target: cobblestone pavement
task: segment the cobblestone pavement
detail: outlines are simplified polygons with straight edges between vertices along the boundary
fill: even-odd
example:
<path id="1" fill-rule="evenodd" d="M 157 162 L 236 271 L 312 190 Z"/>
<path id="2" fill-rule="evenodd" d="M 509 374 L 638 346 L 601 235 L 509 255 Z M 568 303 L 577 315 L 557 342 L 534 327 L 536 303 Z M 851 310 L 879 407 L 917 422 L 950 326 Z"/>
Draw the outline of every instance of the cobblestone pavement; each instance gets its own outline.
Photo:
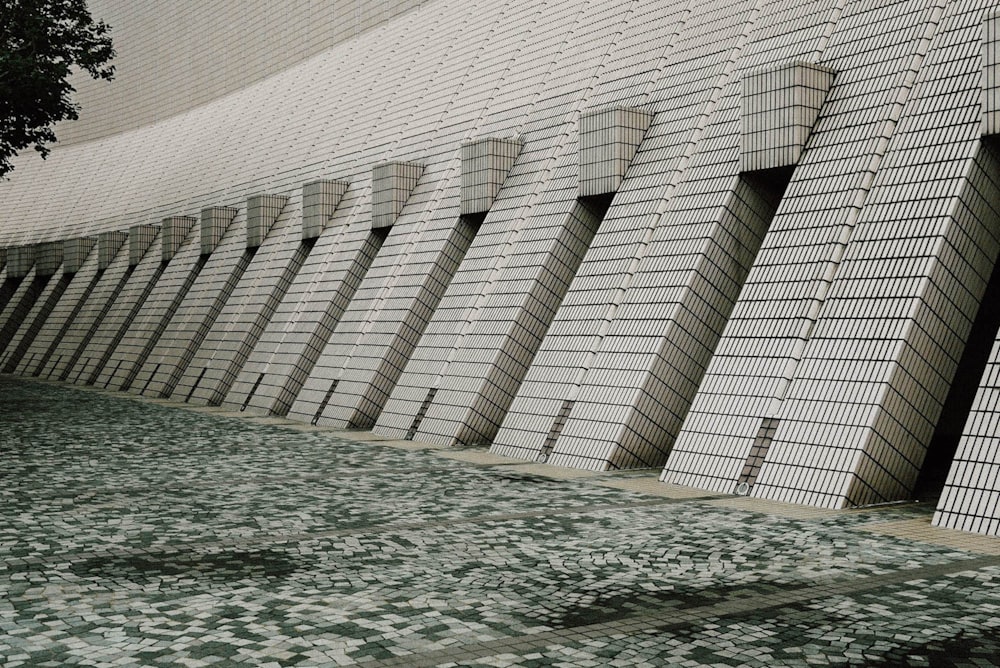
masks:
<path id="1" fill-rule="evenodd" d="M 7 666 L 287 666 L 778 666 L 782 665 L 933 666 L 1000 666 L 1000 543 L 931 527 L 929 505 L 904 504 L 844 512 L 811 511 L 649 484 L 656 472 L 586 475 L 498 460 L 472 451 L 452 452 L 231 416 L 52 384 L 0 376 L 0 664 Z"/>

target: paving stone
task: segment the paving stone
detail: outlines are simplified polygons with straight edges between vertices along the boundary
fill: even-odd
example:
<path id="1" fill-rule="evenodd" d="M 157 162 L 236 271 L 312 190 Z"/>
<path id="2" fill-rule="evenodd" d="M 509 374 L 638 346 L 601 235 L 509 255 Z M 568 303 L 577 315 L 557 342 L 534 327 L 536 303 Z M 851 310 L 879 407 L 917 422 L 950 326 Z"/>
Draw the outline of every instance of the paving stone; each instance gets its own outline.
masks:
<path id="1" fill-rule="evenodd" d="M 783 514 L 770 505 L 718 504 L 718 498 L 642 494 L 643 485 L 609 486 L 607 475 L 555 480 L 538 471 L 444 457 L 432 450 L 404 450 L 321 430 L 304 431 L 75 388 L 0 376 L 0 437 L 4 453 L 0 506 L 0 661 L 3 665 L 556 666 L 995 665 L 1000 657 L 1000 555 L 980 545 L 936 544 L 924 521 L 934 509 L 910 503 L 842 513 Z"/>

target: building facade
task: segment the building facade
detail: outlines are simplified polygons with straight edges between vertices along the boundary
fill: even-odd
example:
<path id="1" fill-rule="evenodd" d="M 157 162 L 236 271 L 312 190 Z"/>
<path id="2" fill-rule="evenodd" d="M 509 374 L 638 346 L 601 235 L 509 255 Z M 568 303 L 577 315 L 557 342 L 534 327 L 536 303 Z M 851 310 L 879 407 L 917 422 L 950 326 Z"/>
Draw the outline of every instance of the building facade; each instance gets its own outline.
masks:
<path id="1" fill-rule="evenodd" d="M 1000 18 L 988 0 L 610 0 L 574 2 L 434 0 L 392 3 L 333 21 L 318 47 L 287 55 L 313 3 L 289 3 L 287 14 L 234 10 L 225 17 L 232 32 L 260 37 L 265 74 L 218 73 L 218 54 L 243 53 L 225 44 L 200 52 L 182 41 L 183 77 L 91 95 L 95 109 L 119 109 L 67 134 L 46 162 L 24 155 L 0 190 L 0 370 L 349 429 L 369 429 L 385 437 L 488 448 L 503 456 L 595 470 L 658 467 L 664 482 L 835 509 L 940 494 L 935 525 L 1000 534 L 1000 362 L 997 258 L 1000 253 Z M 198 89 L 160 115 L 137 102 Z M 146 54 L 135 81 L 164 58 Z"/>

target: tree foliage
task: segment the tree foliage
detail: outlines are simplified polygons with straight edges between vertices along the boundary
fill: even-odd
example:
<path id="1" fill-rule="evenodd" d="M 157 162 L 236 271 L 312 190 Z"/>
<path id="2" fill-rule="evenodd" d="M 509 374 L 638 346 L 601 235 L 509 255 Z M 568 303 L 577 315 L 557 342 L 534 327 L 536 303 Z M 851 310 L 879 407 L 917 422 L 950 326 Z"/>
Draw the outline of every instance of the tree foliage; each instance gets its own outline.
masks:
<path id="1" fill-rule="evenodd" d="M 75 67 L 85 71 L 95 79 L 112 80 L 114 71 L 113 65 L 108 64 L 114 53 L 108 25 L 102 21 L 94 22 L 83 0 L 0 0 L 0 178 L 12 170 L 10 161 L 19 151 L 32 145 L 44 159 L 50 150 L 44 145 L 57 140 L 52 125 L 59 121 L 78 118 L 79 107 L 70 99 L 74 89 L 67 80 Z"/>

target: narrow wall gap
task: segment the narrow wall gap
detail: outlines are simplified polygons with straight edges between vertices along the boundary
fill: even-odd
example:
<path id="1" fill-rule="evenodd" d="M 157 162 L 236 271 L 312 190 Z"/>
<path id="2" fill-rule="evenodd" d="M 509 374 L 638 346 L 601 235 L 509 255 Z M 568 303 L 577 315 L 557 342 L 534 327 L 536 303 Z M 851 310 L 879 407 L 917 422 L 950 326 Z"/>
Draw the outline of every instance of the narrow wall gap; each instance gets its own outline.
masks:
<path id="1" fill-rule="evenodd" d="M 59 381 L 65 381 L 68 377 L 86 349 L 97 330 L 106 317 L 112 306 L 117 300 L 122 290 L 133 274 L 135 267 L 130 265 L 124 272 L 107 300 L 102 306 L 100 311 L 91 324 L 87 332 L 82 338 L 76 350 L 74 351 L 59 377 Z M 80 369 L 74 382 L 78 382 L 84 369 Z"/>
<path id="2" fill-rule="evenodd" d="M 260 372 L 254 384 L 248 393 L 240 409 L 240 412 L 244 412 L 267 374 L 264 372 Z"/>
<path id="3" fill-rule="evenodd" d="M 421 423 L 437 392 L 437 388 L 431 388 L 428 392 L 424 400 L 415 416 L 413 421 L 409 429 L 405 435 L 404 440 L 412 441 L 419 428 Z"/>
<path id="4" fill-rule="evenodd" d="M 739 178 L 768 210 L 765 231 L 770 225 L 794 171 L 794 165 L 742 173 Z M 742 495 L 748 495 L 755 483 L 776 432 L 779 420 L 775 416 L 767 415 L 762 420 L 753 444 L 746 458 L 733 492 Z"/>
<path id="5" fill-rule="evenodd" d="M 56 364 L 49 368 L 49 372 L 46 376 L 46 379 L 51 379 L 52 374 L 56 369 L 61 362 L 63 355 L 59 355 L 57 359 Z M 44 367 L 44 364 L 40 363 L 36 371 L 35 376 L 39 376 L 41 371 Z"/>
<path id="6" fill-rule="evenodd" d="M 187 403 L 193 395 L 200 383 L 204 377 L 209 367 L 203 367 L 198 377 L 195 382 L 190 389 L 184 401 Z"/>
<path id="7" fill-rule="evenodd" d="M 114 376 L 118 371 L 123 361 L 120 357 L 112 374 L 110 374 L 108 378 L 105 382 L 103 386 L 104 389 L 108 389 L 107 388 Z M 93 384 L 92 380 L 89 384 Z"/>
<path id="8" fill-rule="evenodd" d="M 317 409 L 310 423 L 311 425 L 316 426 L 322 414 L 336 390 L 337 386 L 339 383 L 339 379 L 335 379 L 331 384 L 323 399 Z"/>
<path id="9" fill-rule="evenodd" d="M 173 368 L 164 383 L 160 393 L 160 398 L 169 398 L 182 378 L 204 340 L 250 264 L 257 253 L 258 247 L 245 249 L 233 267 L 225 282 L 220 288 L 210 309 L 191 337 L 181 354 L 178 362 Z M 204 369 L 185 400 L 186 403 L 208 368 Z"/>
<path id="10" fill-rule="evenodd" d="M 540 463 L 546 463 L 554 448 L 556 442 L 561 434 L 570 413 L 576 401 L 566 399 L 563 403 L 559 412 L 553 422 L 549 432 L 535 460 Z"/>
<path id="11" fill-rule="evenodd" d="M 288 374 L 281 391 L 269 410 L 269 415 L 283 417 L 287 415 L 306 380 L 311 374 L 322 352 L 326 347 L 336 326 L 331 326 L 323 332 L 317 332 L 317 340 L 305 348 L 294 372 Z M 372 228 L 357 258 L 364 260 L 350 285 L 349 292 L 345 294 L 345 302 L 349 303 L 369 270 L 387 238 L 391 227 Z M 332 392 L 325 399 L 311 423 L 315 425 L 332 396 Z M 338 323 L 344 312 L 335 315 Z"/>
<path id="12" fill-rule="evenodd" d="M 91 358 L 87 357 L 89 358 L 85 358 L 83 364 L 81 365 L 76 377 L 73 382 L 78 383 L 84 371 L 89 364 Z M 65 378 L 61 378 L 60 380 L 65 380 Z"/>
<path id="13" fill-rule="evenodd" d="M 156 375 L 163 363 L 158 363 L 154 369 L 154 370 L 147 379 L 145 384 L 141 392 L 140 391 L 140 395 L 144 395 L 148 387 L 152 380 Z"/>
<path id="14" fill-rule="evenodd" d="M 257 315 L 259 326 L 255 326 L 248 332 L 244 332 L 245 337 L 226 363 L 222 377 L 217 383 L 206 403 L 211 406 L 220 406 L 231 389 L 238 376 L 271 320 L 275 312 L 308 259 L 316 244 L 317 237 L 301 240 L 292 256 L 282 270 Z M 244 411 L 252 397 L 260 385 L 266 372 L 262 372 L 240 410 Z"/>
<path id="15" fill-rule="evenodd" d="M 34 376 L 39 376 L 56 350 L 78 315 L 83 308 L 87 300 L 104 274 L 106 270 L 98 269 L 83 292 L 81 297 L 74 306 L 69 315 L 63 322 L 58 332 L 32 372 L 30 363 L 24 370 Z M 60 355 L 55 365 L 51 368 L 47 377 L 50 377 L 61 361 L 63 355 Z"/>
<path id="16" fill-rule="evenodd" d="M 72 278 L 70 274 L 62 274 L 32 321 L 27 327 L 16 348 L 9 355 L 3 368 L 4 373 L 14 372 L 58 302 L 62 297 Z"/>
<path id="17" fill-rule="evenodd" d="M 914 490 L 914 499 L 932 500 L 937 498 L 942 491 L 950 468 L 955 456 L 981 380 L 1000 326 L 1000 261 L 994 266 L 945 402 L 941 414 L 930 442 Z M 1000 220 L 994 220 L 995 230 L 1000 231 Z"/>
<path id="18" fill-rule="evenodd" d="M 157 326 L 150 330 L 143 347 L 139 354 L 132 361 L 132 367 L 119 387 L 119 391 L 128 391 L 135 380 L 149 356 L 151 355 L 173 316 L 176 312 L 207 262 L 210 256 L 202 253 L 197 260 L 164 312 Z M 140 395 L 144 394 L 150 382 L 159 370 L 161 364 L 157 364 L 156 368 L 146 382 Z"/>

